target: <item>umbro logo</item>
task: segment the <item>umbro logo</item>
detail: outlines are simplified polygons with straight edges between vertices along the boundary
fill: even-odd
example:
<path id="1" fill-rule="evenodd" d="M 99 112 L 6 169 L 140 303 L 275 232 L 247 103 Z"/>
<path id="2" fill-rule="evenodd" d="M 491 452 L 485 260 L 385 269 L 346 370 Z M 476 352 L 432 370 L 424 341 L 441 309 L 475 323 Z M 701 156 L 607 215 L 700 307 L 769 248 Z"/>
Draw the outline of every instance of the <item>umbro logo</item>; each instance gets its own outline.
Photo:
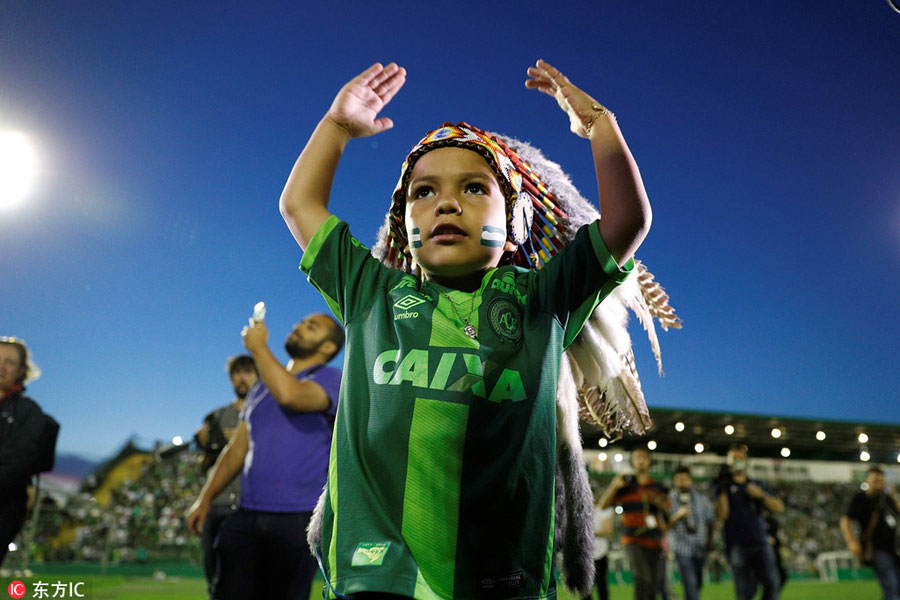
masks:
<path id="1" fill-rule="evenodd" d="M 415 295 L 406 295 L 394 304 L 394 307 L 404 310 L 407 310 L 420 304 L 421 304 L 427 301 Z"/>

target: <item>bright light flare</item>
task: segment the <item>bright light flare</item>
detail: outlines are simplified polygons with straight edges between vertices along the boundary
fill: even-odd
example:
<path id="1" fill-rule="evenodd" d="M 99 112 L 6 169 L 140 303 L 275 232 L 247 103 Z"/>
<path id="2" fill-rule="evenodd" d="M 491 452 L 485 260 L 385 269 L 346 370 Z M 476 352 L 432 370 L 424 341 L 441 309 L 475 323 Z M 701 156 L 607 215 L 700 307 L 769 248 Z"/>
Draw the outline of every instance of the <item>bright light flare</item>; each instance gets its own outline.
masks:
<path id="1" fill-rule="evenodd" d="M 183 438 L 180 436 L 174 436 L 172 440 L 172 444 L 176 446 L 180 446 L 184 443 Z"/>
<path id="2" fill-rule="evenodd" d="M 869 440 L 869 436 L 865 433 L 863 432 L 858 434 L 858 441 L 860 444 L 864 444 L 868 442 Z"/>
<path id="3" fill-rule="evenodd" d="M 31 189 L 37 166 L 36 154 L 33 145 L 25 134 L 9 131 L 0 131 L 0 210 L 6 210 L 11 209 L 20 203 Z"/>
<path id="4" fill-rule="evenodd" d="M 819 441 L 824 441 L 826 438 L 826 434 L 825 432 L 820 430 L 816 434 L 816 439 Z"/>
<path id="5" fill-rule="evenodd" d="M 791 454 L 791 450 L 787 447 L 783 447 L 780 452 L 781 456 L 785 458 L 788 458 Z"/>
<path id="6" fill-rule="evenodd" d="M 730 424 L 729 424 L 725 426 L 724 430 L 725 434 L 730 436 L 734 434 L 735 430 L 734 426 Z"/>
<path id="7" fill-rule="evenodd" d="M 867 451 L 863 450 L 862 452 L 861 450 L 859 457 L 861 462 L 868 462 L 871 458 L 871 454 Z"/>
<path id="8" fill-rule="evenodd" d="M 694 449 L 697 454 L 702 453 L 705 449 L 705 447 L 703 443 L 699 442 L 695 444 Z"/>
<path id="9" fill-rule="evenodd" d="M 782 430 L 779 428 L 773 428 L 771 431 L 771 437 L 777 439 L 781 437 L 782 435 Z"/>
<path id="10" fill-rule="evenodd" d="M 685 427 L 684 423 L 679 421 L 674 426 L 676 430 L 676 431 L 681 432 L 685 429 Z"/>
<path id="11" fill-rule="evenodd" d="M 657 442 L 653 440 L 649 440 L 647 444 L 647 448 L 652 451 L 656 449 L 657 447 Z"/>
<path id="12" fill-rule="evenodd" d="M 608 440 L 605 438 L 600 438 L 598 442 L 599 447 L 604 448 L 608 446 Z"/>

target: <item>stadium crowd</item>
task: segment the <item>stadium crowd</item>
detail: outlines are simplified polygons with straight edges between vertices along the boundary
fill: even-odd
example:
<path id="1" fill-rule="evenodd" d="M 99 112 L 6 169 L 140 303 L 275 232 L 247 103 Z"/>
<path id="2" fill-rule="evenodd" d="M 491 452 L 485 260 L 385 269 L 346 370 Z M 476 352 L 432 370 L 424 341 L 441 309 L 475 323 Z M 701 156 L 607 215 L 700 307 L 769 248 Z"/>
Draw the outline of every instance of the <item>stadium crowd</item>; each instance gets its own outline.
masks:
<path id="1" fill-rule="evenodd" d="M 837 524 L 839 517 L 843 514 L 850 499 L 859 489 L 859 485 L 851 483 L 829 484 L 822 484 L 811 482 L 781 482 L 775 486 L 785 503 L 786 511 L 779 519 L 783 558 L 789 571 L 798 573 L 813 572 L 815 568 L 815 558 L 821 552 L 846 550 L 846 545 Z"/>
<path id="2" fill-rule="evenodd" d="M 199 542 L 188 534 L 185 524 L 185 514 L 203 483 L 199 452 L 186 451 L 164 459 L 156 457 L 144 463 L 138 476 L 133 479 L 123 479 L 111 492 L 108 504 L 102 507 L 87 488 L 78 493 L 55 511 L 43 511 L 36 541 L 40 555 L 46 560 L 70 560 L 121 563 L 163 560 L 199 562 L 200 553 Z M 75 534 L 60 536 L 66 529 Z M 58 536 L 67 542 L 51 541 Z"/>
<path id="3" fill-rule="evenodd" d="M 199 452 L 186 451 L 166 459 L 156 458 L 144 464 L 137 479 L 122 481 L 112 492 L 108 506 L 100 506 L 88 491 L 83 491 L 74 496 L 55 514 L 51 511 L 43 511 L 40 539 L 49 540 L 68 522 L 75 527 L 75 538 L 65 544 L 41 543 L 41 555 L 47 560 L 134 562 L 155 559 L 199 561 L 200 551 L 197 539 L 187 534 L 184 515 L 203 484 Z M 790 572 L 811 573 L 815 568 L 815 558 L 820 552 L 843 551 L 846 547 L 837 524 L 849 498 L 859 489 L 858 483 L 824 484 L 807 482 L 774 482 L 773 489 L 785 500 L 786 512 L 778 517 L 783 559 Z M 711 482 L 697 481 L 697 490 L 706 494 L 711 494 Z M 618 536 L 613 535 L 612 551 L 620 550 Z"/>

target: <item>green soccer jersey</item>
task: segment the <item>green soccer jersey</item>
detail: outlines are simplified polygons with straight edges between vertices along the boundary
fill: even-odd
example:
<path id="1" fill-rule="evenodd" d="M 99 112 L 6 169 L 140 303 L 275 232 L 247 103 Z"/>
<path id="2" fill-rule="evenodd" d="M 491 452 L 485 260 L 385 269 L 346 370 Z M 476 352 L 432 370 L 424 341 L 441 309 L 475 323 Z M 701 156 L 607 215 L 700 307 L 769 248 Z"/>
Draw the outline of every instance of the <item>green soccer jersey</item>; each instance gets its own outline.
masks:
<path id="1" fill-rule="evenodd" d="M 628 275 L 633 263 L 620 270 L 606 249 L 596 224 L 583 227 L 569 244 L 539 272 L 508 266 L 489 270 L 475 294 L 449 289 L 382 265 L 350 233 L 347 225 L 332 216 L 324 223 L 307 247 L 300 266 L 346 328 L 346 356 L 330 459 L 321 551 L 328 582 L 339 595 L 375 590 L 422 599 L 555 598 L 554 497 L 556 426 L 555 398 L 561 353 L 579 332 L 595 305 Z M 475 339 L 463 332 L 466 323 L 475 327 Z"/>

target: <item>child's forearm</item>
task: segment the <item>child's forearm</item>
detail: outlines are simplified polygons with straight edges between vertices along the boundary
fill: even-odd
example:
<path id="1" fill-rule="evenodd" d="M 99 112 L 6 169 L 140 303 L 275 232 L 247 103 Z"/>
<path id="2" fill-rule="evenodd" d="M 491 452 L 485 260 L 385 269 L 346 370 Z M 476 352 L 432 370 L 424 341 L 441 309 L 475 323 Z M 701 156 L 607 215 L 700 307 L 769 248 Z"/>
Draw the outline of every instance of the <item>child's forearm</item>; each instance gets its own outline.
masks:
<path id="1" fill-rule="evenodd" d="M 620 267 L 634 254 L 649 231 L 652 218 L 651 209 L 637 165 L 614 118 L 609 112 L 598 116 L 589 133 L 597 176 L 601 219 L 599 224 L 601 235 L 607 247 Z"/>
<path id="2" fill-rule="evenodd" d="M 322 224 L 330 215 L 328 207 L 334 176 L 345 146 L 351 137 L 348 131 L 326 116 L 320 121 L 293 167 L 280 198 L 279 206 L 281 214 L 299 245 L 305 250 L 310 240 Z"/>

